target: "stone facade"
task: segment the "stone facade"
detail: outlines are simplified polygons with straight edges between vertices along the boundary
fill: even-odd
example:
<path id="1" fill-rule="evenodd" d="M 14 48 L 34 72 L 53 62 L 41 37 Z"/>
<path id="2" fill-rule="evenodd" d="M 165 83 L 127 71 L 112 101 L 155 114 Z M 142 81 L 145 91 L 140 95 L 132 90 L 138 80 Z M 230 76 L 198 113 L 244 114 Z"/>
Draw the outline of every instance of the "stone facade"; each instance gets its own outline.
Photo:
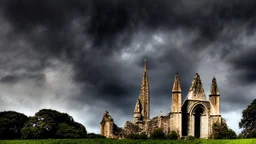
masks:
<path id="1" fill-rule="evenodd" d="M 148 137 L 152 133 L 154 129 L 162 128 L 165 134 L 169 134 L 171 131 L 175 131 L 181 136 L 194 136 L 198 138 L 209 138 L 212 133 L 212 128 L 213 124 L 217 122 L 221 122 L 221 116 L 219 112 L 220 106 L 220 95 L 218 90 L 216 78 L 213 78 L 209 97 L 209 101 L 207 100 L 201 80 L 199 74 L 196 73 L 190 87 L 188 94 L 183 103 L 182 102 L 182 92 L 178 74 L 175 75 L 175 77 L 172 92 L 172 102 L 170 112 L 165 116 L 161 115 L 150 119 L 150 95 L 148 77 L 146 64 L 146 60 L 144 63 L 144 69 L 139 98 L 137 100 L 134 110 L 134 118 L 133 123 L 128 121 L 125 124 L 124 128 L 120 128 L 115 125 L 113 120 L 106 110 L 102 120 L 101 125 L 101 134 L 109 138 L 122 138 L 126 135 L 131 133 L 135 133 L 139 134 L 145 132 Z"/>

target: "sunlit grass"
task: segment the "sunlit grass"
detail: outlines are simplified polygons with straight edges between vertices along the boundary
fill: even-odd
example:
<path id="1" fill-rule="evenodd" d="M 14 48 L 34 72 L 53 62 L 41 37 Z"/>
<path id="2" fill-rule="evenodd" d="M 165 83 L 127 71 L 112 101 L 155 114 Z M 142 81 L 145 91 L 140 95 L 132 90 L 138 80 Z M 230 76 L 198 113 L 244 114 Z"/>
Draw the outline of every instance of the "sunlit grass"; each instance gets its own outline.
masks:
<path id="1" fill-rule="evenodd" d="M 199 144 L 203 143 L 212 144 L 256 144 L 256 139 L 243 139 L 225 140 L 150 140 L 152 139 L 144 140 L 130 140 L 124 139 L 120 140 L 108 139 L 45 139 L 43 140 L 0 140 L 0 144 Z"/>

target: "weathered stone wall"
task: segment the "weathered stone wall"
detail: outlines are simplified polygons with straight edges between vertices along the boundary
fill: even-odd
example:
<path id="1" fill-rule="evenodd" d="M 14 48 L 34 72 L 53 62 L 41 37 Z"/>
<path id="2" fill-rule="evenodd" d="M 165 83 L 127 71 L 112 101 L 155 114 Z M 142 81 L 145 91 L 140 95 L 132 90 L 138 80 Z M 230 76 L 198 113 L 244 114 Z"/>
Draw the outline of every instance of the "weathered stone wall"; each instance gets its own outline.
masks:
<path id="1" fill-rule="evenodd" d="M 155 129 L 159 128 L 158 121 L 158 117 L 155 117 L 153 118 L 149 121 L 147 123 L 147 129 L 146 134 L 150 136 L 150 135 L 153 131 Z"/>
<path id="2" fill-rule="evenodd" d="M 101 136 L 102 135 L 108 138 L 119 138 L 123 137 L 124 133 L 124 130 L 123 129 L 118 127 L 114 122 L 114 121 L 110 115 L 109 115 L 108 111 L 106 111 L 103 116 L 100 127 Z"/>
<path id="3" fill-rule="evenodd" d="M 113 136 L 114 128 L 113 130 L 114 126 L 114 122 L 112 118 L 109 114 L 108 111 L 105 111 L 104 115 L 103 116 L 102 120 L 100 124 L 102 125 L 100 125 L 101 131 L 100 129 L 101 135 L 107 136 L 105 137 L 109 138 L 112 138 Z"/>
<path id="4" fill-rule="evenodd" d="M 165 134 L 169 134 L 170 132 L 170 116 L 160 116 L 158 119 L 158 127 L 163 129 L 163 131 Z"/>
<path id="5" fill-rule="evenodd" d="M 136 125 L 129 121 L 128 120 L 125 124 L 124 128 L 125 134 L 135 133 L 139 133 L 144 130 L 141 128 L 137 125 Z"/>

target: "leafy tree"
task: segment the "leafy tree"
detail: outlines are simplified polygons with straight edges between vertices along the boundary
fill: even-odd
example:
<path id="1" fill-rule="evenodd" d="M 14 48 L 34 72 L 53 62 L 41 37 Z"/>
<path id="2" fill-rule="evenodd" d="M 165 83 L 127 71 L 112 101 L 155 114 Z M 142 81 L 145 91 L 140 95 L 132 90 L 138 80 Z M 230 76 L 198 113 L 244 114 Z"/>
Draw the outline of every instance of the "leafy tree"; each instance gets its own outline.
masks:
<path id="1" fill-rule="evenodd" d="M 156 129 L 152 132 L 151 137 L 153 139 L 165 139 L 166 138 L 162 128 L 158 128 Z"/>
<path id="2" fill-rule="evenodd" d="M 250 105 L 249 104 L 247 108 L 243 110 L 242 114 L 242 118 L 240 122 L 239 123 L 239 127 L 245 129 L 242 131 L 242 135 L 243 133 L 244 137 L 249 138 L 256 138 L 256 99 L 254 99 Z"/>
<path id="3" fill-rule="evenodd" d="M 168 137 L 168 139 L 172 140 L 176 140 L 180 137 L 179 136 L 176 131 L 171 131 Z"/>
<path id="4" fill-rule="evenodd" d="M 48 138 L 44 136 L 44 132 L 40 130 L 36 127 L 24 127 L 21 131 L 22 135 L 22 138 L 27 139 L 37 139 Z"/>
<path id="5" fill-rule="evenodd" d="M 244 135 L 248 138 L 256 138 L 256 129 L 251 130 L 249 133 L 245 133 Z"/>
<path id="6" fill-rule="evenodd" d="M 51 117 L 44 115 L 44 117 L 40 117 L 32 116 L 34 117 L 29 117 L 29 119 L 25 124 L 21 131 L 22 135 L 22 138 L 27 139 L 37 139 L 50 138 L 54 138 L 55 136 L 55 134 L 57 123 L 55 123 L 54 119 Z"/>
<path id="7" fill-rule="evenodd" d="M 212 138 L 217 139 L 225 139 L 227 135 L 228 130 L 228 126 L 227 125 L 222 118 L 221 122 L 217 122 L 213 124 L 213 133 Z"/>
<path id="8" fill-rule="evenodd" d="M 58 125 L 58 129 L 56 133 L 56 137 L 63 138 L 78 138 L 80 137 L 79 132 L 79 130 L 78 130 L 74 127 L 70 125 L 69 125 L 66 123 L 61 123 Z"/>
<path id="9" fill-rule="evenodd" d="M 223 118 L 219 124 L 219 122 L 215 123 L 214 122 L 213 129 L 213 133 L 212 138 L 217 139 L 235 139 L 237 137 L 235 132 L 231 129 L 229 129 L 224 119 Z"/>
<path id="10" fill-rule="evenodd" d="M 22 131 L 22 138 L 27 139 L 31 139 L 50 138 L 77 138 L 86 137 L 86 132 L 87 134 L 85 127 L 81 124 L 74 121 L 72 117 L 65 113 L 61 113 L 55 110 L 47 109 L 43 109 L 41 110 L 35 114 L 35 116 L 29 118 L 28 123 L 27 121 Z"/>
<path id="11" fill-rule="evenodd" d="M 28 119 L 29 118 L 25 115 L 24 114 L 12 111 L 3 111 L 5 112 L 0 112 L 0 139 L 17 139 L 21 138 L 21 130 L 24 124 Z"/>

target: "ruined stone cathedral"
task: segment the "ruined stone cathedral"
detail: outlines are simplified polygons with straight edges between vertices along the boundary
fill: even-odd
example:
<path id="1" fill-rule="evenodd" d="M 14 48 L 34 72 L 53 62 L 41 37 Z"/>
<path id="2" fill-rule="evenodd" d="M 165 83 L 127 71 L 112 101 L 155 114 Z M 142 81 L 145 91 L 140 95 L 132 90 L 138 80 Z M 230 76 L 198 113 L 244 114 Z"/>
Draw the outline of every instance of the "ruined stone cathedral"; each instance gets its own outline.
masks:
<path id="1" fill-rule="evenodd" d="M 109 115 L 108 111 L 106 111 L 100 124 L 100 133 L 105 136 L 109 138 L 121 138 L 125 135 L 131 133 L 136 133 L 138 134 L 144 132 L 149 136 L 155 128 L 162 128 L 165 134 L 169 134 L 173 130 L 177 132 L 181 136 L 194 136 L 197 138 L 209 138 L 212 133 L 212 127 L 215 122 L 222 122 L 221 116 L 219 112 L 220 108 L 220 95 L 218 90 L 216 78 L 213 78 L 210 90 L 209 100 L 207 100 L 201 80 L 199 74 L 195 74 L 187 95 L 183 103 L 182 102 L 182 91 L 179 79 L 178 74 L 175 75 L 175 79 L 173 84 L 172 93 L 172 102 L 171 106 L 170 111 L 166 116 L 161 115 L 150 119 L 150 94 L 148 78 L 146 62 L 145 60 L 144 65 L 144 69 L 140 92 L 139 97 L 135 105 L 134 114 L 134 118 L 133 122 L 127 121 L 123 128 L 121 128 L 115 125 L 113 118 Z"/>

